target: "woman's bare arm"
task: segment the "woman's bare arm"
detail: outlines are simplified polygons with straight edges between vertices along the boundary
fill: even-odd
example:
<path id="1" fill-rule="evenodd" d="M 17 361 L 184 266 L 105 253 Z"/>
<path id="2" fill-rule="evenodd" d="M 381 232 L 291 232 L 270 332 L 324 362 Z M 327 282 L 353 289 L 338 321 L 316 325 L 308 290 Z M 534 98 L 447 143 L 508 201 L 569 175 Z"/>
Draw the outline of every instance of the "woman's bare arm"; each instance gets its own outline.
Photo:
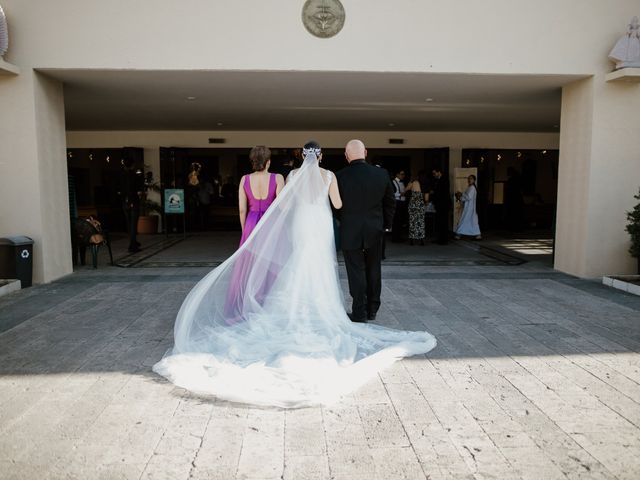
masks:
<path id="1" fill-rule="evenodd" d="M 276 196 L 280 194 L 281 191 L 285 184 L 285 182 L 284 178 L 281 174 L 277 174 L 276 179 L 277 184 L 276 191 Z"/>
<path id="2" fill-rule="evenodd" d="M 245 224 L 246 220 L 247 210 L 247 199 L 246 194 L 244 190 L 244 186 L 245 176 L 243 176 L 240 181 L 240 184 L 238 193 L 239 205 L 239 217 L 242 231 L 244 231 Z"/>

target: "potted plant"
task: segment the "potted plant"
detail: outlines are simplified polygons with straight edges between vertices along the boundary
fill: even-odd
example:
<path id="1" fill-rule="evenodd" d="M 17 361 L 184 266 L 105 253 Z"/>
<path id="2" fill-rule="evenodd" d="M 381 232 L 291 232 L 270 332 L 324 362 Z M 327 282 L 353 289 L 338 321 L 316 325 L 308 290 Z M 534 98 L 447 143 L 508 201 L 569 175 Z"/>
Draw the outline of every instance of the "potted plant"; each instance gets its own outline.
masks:
<path id="1" fill-rule="evenodd" d="M 631 246 L 629 250 L 630 254 L 638 260 L 638 274 L 640 274 L 640 202 L 629 212 L 627 212 L 627 218 L 628 222 L 625 229 L 629 234 L 631 238 Z M 634 196 L 635 199 L 640 200 L 640 193 Z"/>
<path id="2" fill-rule="evenodd" d="M 144 193 L 141 199 L 140 210 L 140 214 L 137 225 L 137 232 L 140 234 L 154 234 L 158 232 L 159 219 L 162 211 L 161 205 L 157 202 L 148 198 L 148 194 L 150 191 L 155 192 L 160 192 L 160 187 L 158 183 L 154 182 L 152 172 L 148 170 L 149 166 L 145 164 L 146 175 L 145 173 L 144 189 Z"/>

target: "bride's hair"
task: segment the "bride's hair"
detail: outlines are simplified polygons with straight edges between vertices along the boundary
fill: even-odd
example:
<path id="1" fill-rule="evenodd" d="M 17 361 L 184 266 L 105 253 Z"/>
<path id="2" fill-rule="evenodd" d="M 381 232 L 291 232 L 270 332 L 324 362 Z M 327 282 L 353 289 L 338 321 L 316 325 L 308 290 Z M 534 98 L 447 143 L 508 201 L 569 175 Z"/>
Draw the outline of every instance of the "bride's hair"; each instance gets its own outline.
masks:
<path id="1" fill-rule="evenodd" d="M 321 148 L 319 144 L 315 141 L 308 141 L 304 146 L 302 151 L 303 155 L 303 158 L 307 156 L 307 154 L 311 153 L 315 153 L 316 157 L 319 157 L 321 154 Z"/>

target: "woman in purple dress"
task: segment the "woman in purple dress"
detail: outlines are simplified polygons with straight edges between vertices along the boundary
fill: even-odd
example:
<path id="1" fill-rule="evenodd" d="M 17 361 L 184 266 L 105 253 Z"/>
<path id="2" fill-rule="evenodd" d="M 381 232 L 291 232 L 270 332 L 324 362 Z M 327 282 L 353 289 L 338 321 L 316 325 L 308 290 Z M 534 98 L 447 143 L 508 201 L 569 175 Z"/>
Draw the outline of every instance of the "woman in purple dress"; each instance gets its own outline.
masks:
<path id="1" fill-rule="evenodd" d="M 269 173 L 271 151 L 265 146 L 257 146 L 252 148 L 249 156 L 254 172 L 241 178 L 239 189 L 239 212 L 242 234 L 240 245 L 244 243 L 269 207 L 284 186 L 284 180 L 281 174 Z"/>

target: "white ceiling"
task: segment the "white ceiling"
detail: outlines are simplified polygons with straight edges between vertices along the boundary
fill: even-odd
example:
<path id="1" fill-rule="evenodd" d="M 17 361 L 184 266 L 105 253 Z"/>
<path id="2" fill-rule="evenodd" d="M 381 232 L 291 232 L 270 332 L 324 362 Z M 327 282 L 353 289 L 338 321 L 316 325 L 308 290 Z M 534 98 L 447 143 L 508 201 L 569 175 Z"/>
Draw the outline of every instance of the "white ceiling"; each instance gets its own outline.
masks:
<path id="1" fill-rule="evenodd" d="M 217 71 L 45 70 L 47 74 L 65 82 L 66 121 L 68 130 L 262 130 L 471 131 L 517 131 L 548 132 L 557 131 L 560 117 L 561 87 L 579 77 L 563 75 L 543 75 L 539 76 L 344 72 L 261 72 Z"/>

